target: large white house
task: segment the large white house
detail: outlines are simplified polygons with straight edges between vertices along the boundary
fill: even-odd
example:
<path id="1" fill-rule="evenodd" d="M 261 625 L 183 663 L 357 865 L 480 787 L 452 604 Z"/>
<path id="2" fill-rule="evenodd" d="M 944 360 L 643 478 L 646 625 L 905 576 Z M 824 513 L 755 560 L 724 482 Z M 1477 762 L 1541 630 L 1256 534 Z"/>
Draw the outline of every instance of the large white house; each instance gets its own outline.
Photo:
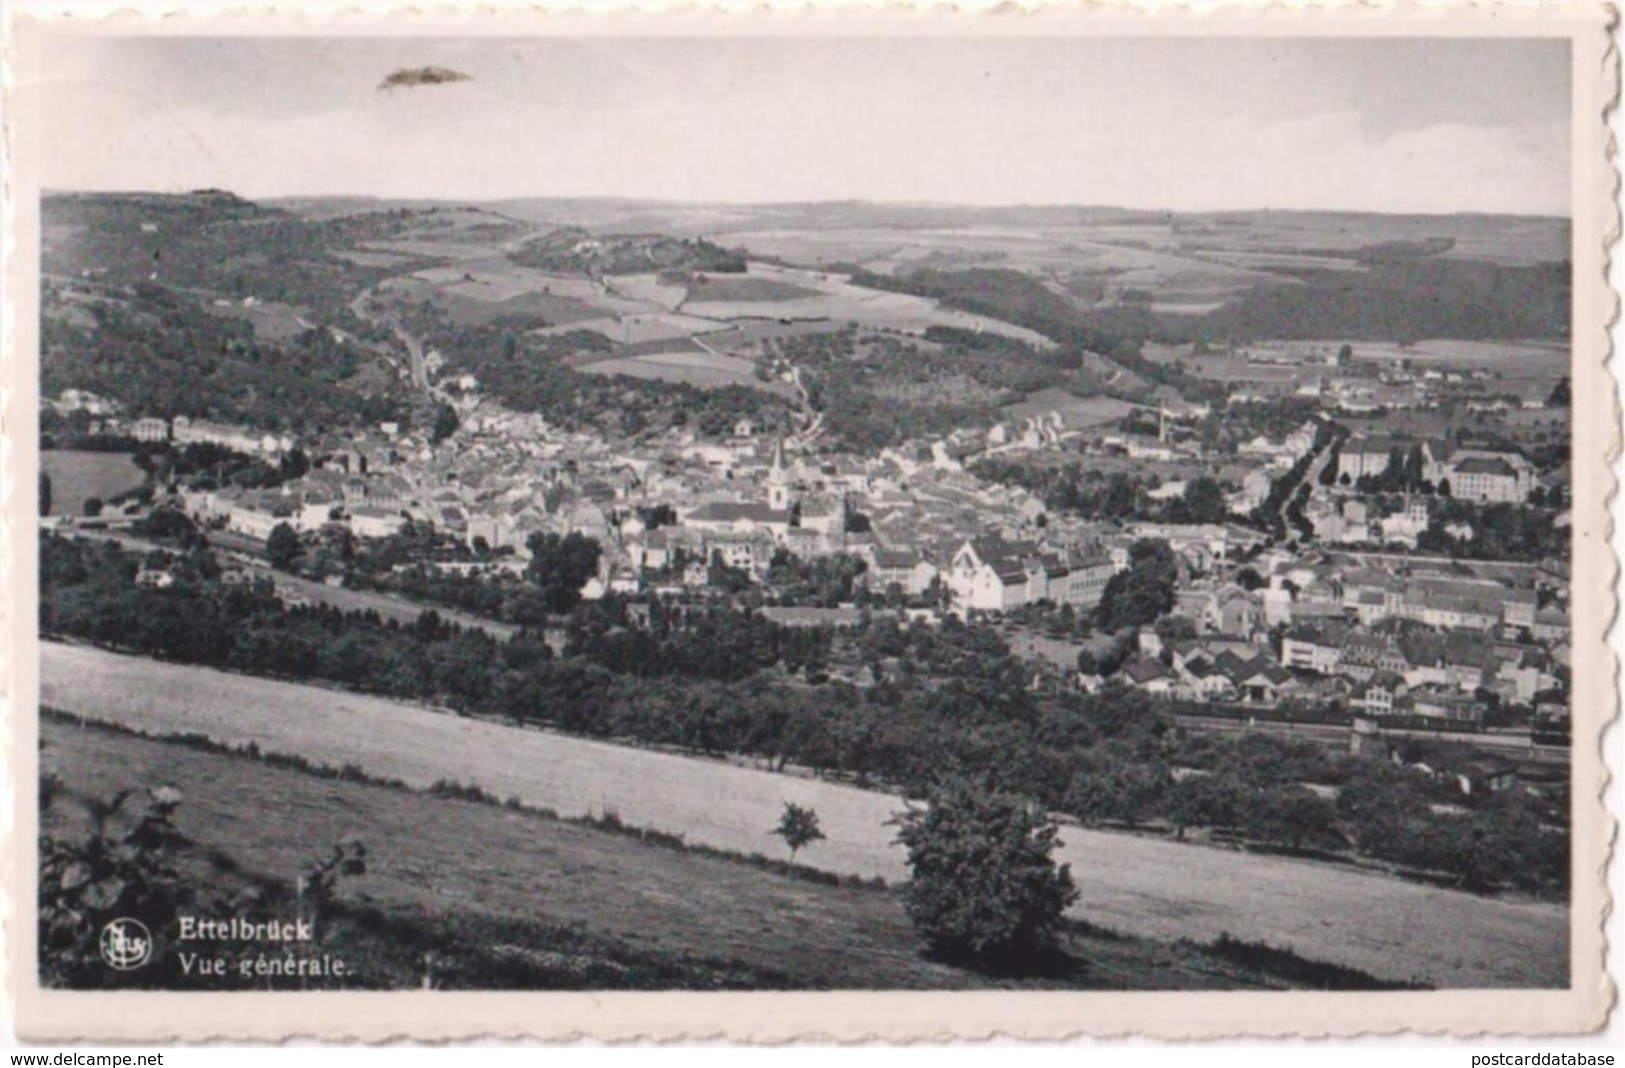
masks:
<path id="1" fill-rule="evenodd" d="M 957 606 L 1001 612 L 1041 600 L 1088 609 L 1098 604 L 1110 576 L 1121 569 L 1105 551 L 1071 554 L 1044 549 L 1032 542 L 1018 542 L 990 537 L 980 537 L 967 540 L 953 556 L 945 579 Z"/>

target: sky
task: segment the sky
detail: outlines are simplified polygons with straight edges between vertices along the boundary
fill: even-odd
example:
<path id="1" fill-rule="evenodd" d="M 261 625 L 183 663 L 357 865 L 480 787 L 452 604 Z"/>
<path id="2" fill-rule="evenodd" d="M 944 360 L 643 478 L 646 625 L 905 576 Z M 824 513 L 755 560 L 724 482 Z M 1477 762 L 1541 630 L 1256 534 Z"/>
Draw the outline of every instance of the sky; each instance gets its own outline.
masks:
<path id="1" fill-rule="evenodd" d="M 31 53 L 19 85 L 41 107 L 45 188 L 166 191 L 218 186 L 252 198 L 334 194 L 462 200 L 571 196 L 752 203 L 851 199 L 972 204 L 1088 204 L 1189 211 L 1260 208 L 1569 215 L 1570 87 L 1566 40 L 931 37 L 887 37 L 531 38 L 341 38 L 53 37 Z M 430 65 L 455 69 L 470 79 L 447 85 L 380 89 L 390 72 Z"/>

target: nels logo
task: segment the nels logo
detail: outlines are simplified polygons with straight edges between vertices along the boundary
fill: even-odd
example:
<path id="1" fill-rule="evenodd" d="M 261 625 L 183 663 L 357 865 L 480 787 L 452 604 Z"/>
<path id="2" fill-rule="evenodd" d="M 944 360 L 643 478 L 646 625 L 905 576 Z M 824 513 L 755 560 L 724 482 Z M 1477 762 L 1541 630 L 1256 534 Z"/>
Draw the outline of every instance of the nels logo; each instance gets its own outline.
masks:
<path id="1" fill-rule="evenodd" d="M 126 971 L 137 969 L 147 964 L 152 955 L 152 938 L 146 926 L 136 919 L 120 918 L 111 921 L 104 927 L 99 940 L 100 952 L 105 962 L 115 970 Z"/>

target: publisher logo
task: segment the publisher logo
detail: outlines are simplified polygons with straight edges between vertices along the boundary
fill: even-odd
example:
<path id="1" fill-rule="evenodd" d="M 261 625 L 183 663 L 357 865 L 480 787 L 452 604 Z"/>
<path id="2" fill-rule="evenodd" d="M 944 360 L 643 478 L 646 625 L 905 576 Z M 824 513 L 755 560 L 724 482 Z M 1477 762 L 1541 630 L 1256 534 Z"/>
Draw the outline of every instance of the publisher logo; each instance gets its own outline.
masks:
<path id="1" fill-rule="evenodd" d="M 114 969 L 124 971 L 137 969 L 148 963 L 152 954 L 152 939 L 149 931 L 140 921 L 129 918 L 121 918 L 110 921 L 104 928 L 100 937 L 100 952 L 105 962 Z"/>

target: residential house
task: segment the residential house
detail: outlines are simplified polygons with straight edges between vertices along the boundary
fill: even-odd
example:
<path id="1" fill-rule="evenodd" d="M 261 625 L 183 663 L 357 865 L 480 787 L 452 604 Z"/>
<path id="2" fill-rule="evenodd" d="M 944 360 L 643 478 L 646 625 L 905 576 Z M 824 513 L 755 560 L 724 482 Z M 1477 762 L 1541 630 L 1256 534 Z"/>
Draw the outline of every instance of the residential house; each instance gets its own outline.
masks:
<path id="1" fill-rule="evenodd" d="M 683 527 L 707 533 L 743 533 L 764 532 L 779 538 L 791 527 L 791 514 L 788 509 L 775 508 L 758 502 L 736 502 L 716 501 L 701 506 L 681 517 Z"/>
<path id="2" fill-rule="evenodd" d="M 1126 663 L 1121 670 L 1122 675 L 1134 686 L 1150 694 L 1161 696 L 1171 695 L 1176 680 L 1174 673 L 1158 659 L 1143 656 Z"/>
<path id="3" fill-rule="evenodd" d="M 909 549 L 876 549 L 869 554 L 869 581 L 871 589 L 881 593 L 896 585 L 905 596 L 917 596 L 925 592 L 938 575 L 937 568 L 918 551 Z"/>
<path id="4" fill-rule="evenodd" d="M 1032 563 L 1038 556 L 1037 547 L 1030 543 L 1017 543 L 995 538 L 980 537 L 967 540 L 952 557 L 946 580 L 955 602 L 963 607 L 981 610 L 1006 611 L 1029 602 L 1028 589 L 1032 577 Z"/>
<path id="5" fill-rule="evenodd" d="M 1471 723 L 1478 726 L 1482 721 L 1482 707 L 1478 701 L 1470 696 L 1445 687 L 1431 685 L 1418 688 L 1409 692 L 1411 712 L 1421 717 Z"/>
<path id="6" fill-rule="evenodd" d="M 142 568 L 136 573 L 135 580 L 137 586 L 147 589 L 160 589 L 167 588 L 173 585 L 176 578 L 170 570 L 161 568 Z"/>
<path id="7" fill-rule="evenodd" d="M 146 442 L 163 442 L 168 440 L 169 432 L 167 421 L 159 418 L 147 417 L 136 420 L 132 427 L 131 434 L 137 441 Z"/>
<path id="8" fill-rule="evenodd" d="M 1568 612 L 1555 608 L 1548 608 L 1537 611 L 1531 630 L 1532 635 L 1536 640 L 1546 642 L 1566 642 L 1570 635 L 1570 625 Z"/>
<path id="9" fill-rule="evenodd" d="M 359 507 L 348 510 L 349 527 L 356 536 L 364 538 L 384 538 L 399 533 L 406 523 L 405 517 L 399 513 L 371 507 Z"/>
<path id="10" fill-rule="evenodd" d="M 1467 761 L 1454 773 L 1462 793 L 1466 795 L 1503 792 L 1516 786 L 1518 779 L 1517 766 L 1508 760 L 1492 757 Z"/>
<path id="11" fill-rule="evenodd" d="M 1446 476 L 1452 497 L 1473 501 L 1522 503 L 1528 498 L 1534 483 L 1533 467 L 1514 454 L 1471 454 L 1457 459 L 1450 465 Z"/>
<path id="12" fill-rule="evenodd" d="M 1348 635 L 1348 628 L 1334 623 L 1318 627 L 1310 626 L 1297 626 L 1282 637 L 1282 662 L 1286 667 L 1323 674 L 1332 674 L 1338 669 Z"/>
<path id="13" fill-rule="evenodd" d="M 1404 709 L 1402 701 L 1409 693 L 1409 688 L 1403 677 L 1392 671 L 1377 671 L 1353 690 L 1351 698 L 1355 705 L 1368 715 L 1379 718 L 1389 717 Z"/>

